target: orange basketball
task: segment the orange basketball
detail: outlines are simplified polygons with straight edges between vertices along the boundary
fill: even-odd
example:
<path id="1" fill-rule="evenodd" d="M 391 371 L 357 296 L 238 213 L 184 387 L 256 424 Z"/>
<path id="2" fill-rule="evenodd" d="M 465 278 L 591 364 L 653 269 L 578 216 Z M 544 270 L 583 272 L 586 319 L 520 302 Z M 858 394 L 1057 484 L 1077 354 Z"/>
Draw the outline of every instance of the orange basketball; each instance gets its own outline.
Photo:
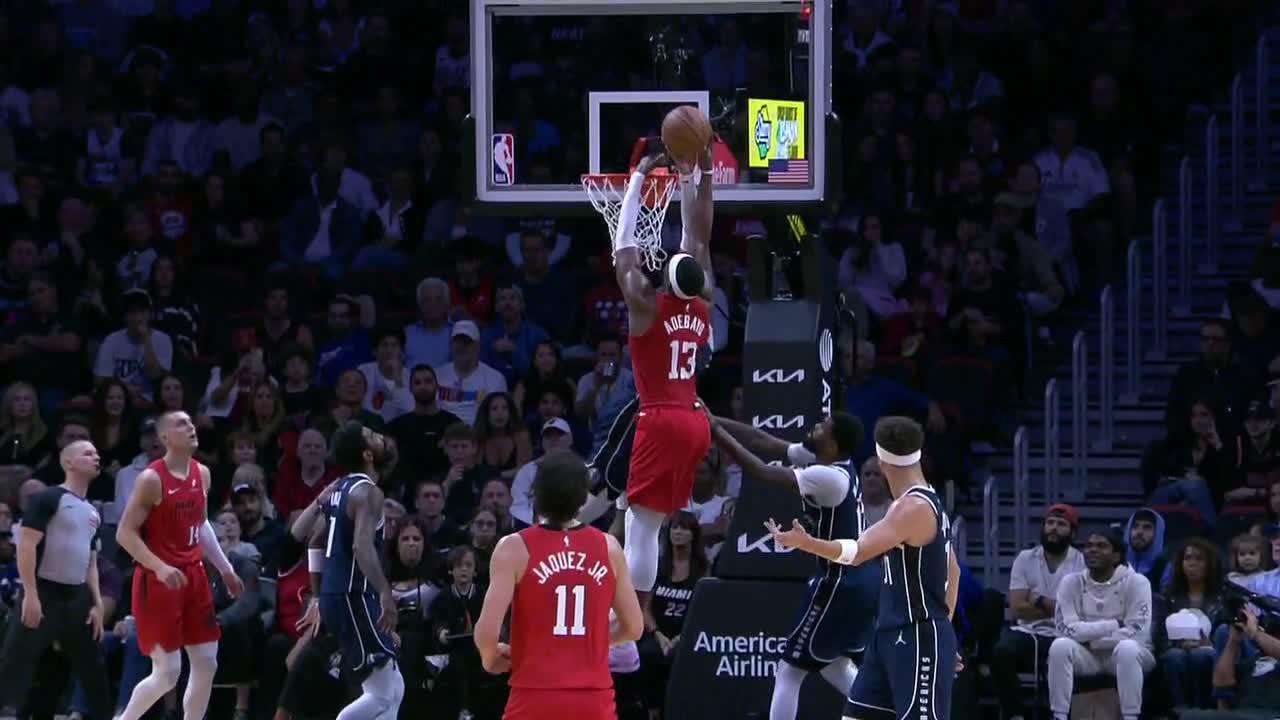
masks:
<path id="1" fill-rule="evenodd" d="M 662 124 L 661 136 L 670 158 L 678 163 L 694 165 L 712 140 L 713 130 L 707 117 L 697 106 L 683 105 L 673 109 L 666 115 Z"/>

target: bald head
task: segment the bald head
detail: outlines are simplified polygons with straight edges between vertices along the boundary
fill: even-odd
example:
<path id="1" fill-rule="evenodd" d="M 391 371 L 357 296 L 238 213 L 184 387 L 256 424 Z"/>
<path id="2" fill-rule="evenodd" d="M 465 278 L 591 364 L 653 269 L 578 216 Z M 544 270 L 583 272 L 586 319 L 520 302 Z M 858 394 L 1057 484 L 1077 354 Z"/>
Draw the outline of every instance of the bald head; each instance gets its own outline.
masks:
<path id="1" fill-rule="evenodd" d="M 90 481 L 99 474 L 100 460 L 98 452 L 92 442 L 85 440 L 76 440 L 64 447 L 60 454 L 60 465 L 69 480 Z"/>

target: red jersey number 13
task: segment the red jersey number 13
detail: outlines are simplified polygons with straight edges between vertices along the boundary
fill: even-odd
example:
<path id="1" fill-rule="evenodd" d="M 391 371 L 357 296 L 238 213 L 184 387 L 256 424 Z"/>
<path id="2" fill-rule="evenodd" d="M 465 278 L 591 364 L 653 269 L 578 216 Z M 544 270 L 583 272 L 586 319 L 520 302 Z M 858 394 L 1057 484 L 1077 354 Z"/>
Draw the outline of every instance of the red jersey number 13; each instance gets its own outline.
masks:
<path id="1" fill-rule="evenodd" d="M 673 340 L 669 343 L 671 351 L 671 361 L 668 380 L 688 380 L 694 376 L 696 367 L 697 343 L 686 341 Z"/>

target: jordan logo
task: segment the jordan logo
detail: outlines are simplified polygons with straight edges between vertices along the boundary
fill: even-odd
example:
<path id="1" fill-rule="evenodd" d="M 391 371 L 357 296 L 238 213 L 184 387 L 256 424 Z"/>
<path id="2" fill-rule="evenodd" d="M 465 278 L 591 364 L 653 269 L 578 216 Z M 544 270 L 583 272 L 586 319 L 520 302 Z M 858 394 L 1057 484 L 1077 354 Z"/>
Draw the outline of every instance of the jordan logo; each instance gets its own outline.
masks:
<path id="1" fill-rule="evenodd" d="M 895 640 L 895 645 L 905 645 L 906 643 L 902 631 L 900 631 L 896 641 Z"/>

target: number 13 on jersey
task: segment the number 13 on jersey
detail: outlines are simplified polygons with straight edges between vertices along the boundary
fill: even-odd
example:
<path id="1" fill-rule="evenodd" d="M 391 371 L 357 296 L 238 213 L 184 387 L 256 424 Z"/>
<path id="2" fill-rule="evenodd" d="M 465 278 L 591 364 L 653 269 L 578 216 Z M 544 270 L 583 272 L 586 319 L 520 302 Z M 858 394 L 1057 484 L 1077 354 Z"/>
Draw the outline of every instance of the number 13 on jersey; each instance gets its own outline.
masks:
<path id="1" fill-rule="evenodd" d="M 694 342 L 673 340 L 669 343 L 671 351 L 671 360 L 668 380 L 688 380 L 695 375 L 698 344 Z"/>

